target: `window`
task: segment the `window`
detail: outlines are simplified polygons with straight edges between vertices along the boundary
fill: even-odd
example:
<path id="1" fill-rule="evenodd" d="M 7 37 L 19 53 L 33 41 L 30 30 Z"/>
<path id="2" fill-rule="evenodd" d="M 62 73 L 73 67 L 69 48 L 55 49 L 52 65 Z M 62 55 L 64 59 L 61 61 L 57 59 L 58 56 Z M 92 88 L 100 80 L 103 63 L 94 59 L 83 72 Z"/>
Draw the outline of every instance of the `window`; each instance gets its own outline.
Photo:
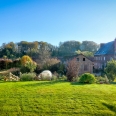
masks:
<path id="1" fill-rule="evenodd" d="M 85 58 L 83 58 L 83 61 L 85 61 Z"/>
<path id="2" fill-rule="evenodd" d="M 79 61 L 79 58 L 77 58 L 77 61 Z"/>

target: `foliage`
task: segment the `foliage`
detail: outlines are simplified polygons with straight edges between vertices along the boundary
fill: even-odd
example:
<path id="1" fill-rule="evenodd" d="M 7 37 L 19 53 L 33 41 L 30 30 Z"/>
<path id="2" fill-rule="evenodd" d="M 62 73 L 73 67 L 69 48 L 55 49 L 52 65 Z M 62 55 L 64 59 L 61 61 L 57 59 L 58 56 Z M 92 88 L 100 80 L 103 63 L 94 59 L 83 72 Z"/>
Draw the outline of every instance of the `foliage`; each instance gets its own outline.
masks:
<path id="1" fill-rule="evenodd" d="M 116 60 L 111 60 L 107 62 L 107 67 L 106 65 L 105 71 L 110 82 L 115 80 L 116 76 Z"/>
<path id="2" fill-rule="evenodd" d="M 79 80 L 80 83 L 86 83 L 91 84 L 96 82 L 96 79 L 94 75 L 89 73 L 84 73 L 86 74 L 82 74 Z"/>
<path id="3" fill-rule="evenodd" d="M 1 70 L 11 68 L 13 63 L 12 64 L 12 60 L 8 59 L 0 59 L 0 68 Z"/>
<path id="4" fill-rule="evenodd" d="M 28 55 L 32 57 L 33 55 L 35 57 L 38 53 L 38 47 L 39 45 L 37 41 L 33 42 L 22 41 L 18 43 L 19 54 L 23 56 L 24 55 Z"/>
<path id="5" fill-rule="evenodd" d="M 57 77 L 58 79 L 59 75 L 56 71 L 52 73 L 54 74 L 53 75 Z"/>
<path id="6" fill-rule="evenodd" d="M 20 80 L 23 81 L 30 81 L 35 80 L 33 79 L 37 76 L 36 75 L 35 73 L 24 73 L 20 75 Z"/>
<path id="7" fill-rule="evenodd" d="M 96 83 L 101 84 L 108 84 L 109 82 L 109 81 L 106 75 L 104 76 L 106 77 L 100 77 L 102 76 L 96 77 L 97 82 L 96 80 Z"/>
<path id="8" fill-rule="evenodd" d="M 65 81 L 67 80 L 67 77 L 64 75 L 63 76 L 62 74 L 61 79 Z"/>
<path id="9" fill-rule="evenodd" d="M 66 72 L 65 65 L 60 62 L 61 61 L 56 58 L 51 58 L 47 59 L 44 63 L 45 64 L 41 64 L 41 62 L 37 64 L 37 68 L 36 68 L 35 72 L 38 74 L 43 71 L 46 70 L 50 70 L 52 73 L 56 72 L 61 75 L 65 74 Z"/>
<path id="10" fill-rule="evenodd" d="M 25 66 L 27 62 L 33 62 L 31 58 L 27 55 L 24 55 L 21 59 L 21 65 L 24 66 Z"/>
<path id="11" fill-rule="evenodd" d="M 59 78 L 57 76 L 53 75 L 51 79 L 51 80 L 55 81 Z"/>
<path id="12" fill-rule="evenodd" d="M 50 70 L 52 67 L 53 66 L 59 63 L 61 61 L 56 58 L 48 58 L 50 59 L 46 59 L 44 62 L 43 66 L 43 70 Z"/>
<path id="13" fill-rule="evenodd" d="M 16 50 L 16 44 L 15 44 L 12 42 L 11 42 L 7 44 L 3 43 L 2 47 L 1 45 L 0 57 L 6 56 L 8 58 L 14 59 L 16 57 L 12 54 L 15 54 Z"/>
<path id="14" fill-rule="evenodd" d="M 3 74 L 0 74 L 0 80 L 3 80 L 4 78 Z"/>
<path id="15" fill-rule="evenodd" d="M 33 72 L 35 70 L 37 65 L 36 64 L 28 55 L 24 55 L 21 59 L 21 72 L 25 73 L 26 72 L 30 72 L 28 71 Z"/>
<path id="16" fill-rule="evenodd" d="M 13 66 L 11 67 L 20 67 L 21 65 L 21 59 L 19 58 L 14 60 L 13 61 Z"/>
<path id="17" fill-rule="evenodd" d="M 29 68 L 25 67 L 26 66 L 21 66 L 20 69 L 21 72 L 24 73 L 30 72 Z"/>
<path id="18" fill-rule="evenodd" d="M 31 71 L 29 72 L 33 72 L 36 68 L 37 66 L 36 62 L 32 61 L 34 62 L 27 61 L 25 65 L 25 67 L 26 67 Z"/>
<path id="19" fill-rule="evenodd" d="M 73 78 L 76 78 L 78 75 L 79 69 L 79 65 L 75 57 L 74 59 L 70 60 L 67 64 L 66 68 L 67 70 L 67 74 L 66 72 L 67 79 L 68 81 L 72 81 L 76 79 Z"/>
<path id="20" fill-rule="evenodd" d="M 74 53 L 78 54 L 82 54 L 86 56 L 87 57 L 93 57 L 94 56 L 93 52 L 85 51 L 81 51 L 79 50 Z"/>
<path id="21" fill-rule="evenodd" d="M 17 43 L 10 42 L 8 43 L 3 43 L 1 47 L 0 45 L 0 56 L 1 58 L 5 56 L 5 58 L 9 58 L 13 60 L 23 56 L 26 55 L 27 55 L 34 59 L 39 59 L 38 62 L 38 63 L 42 60 L 43 60 L 42 62 L 46 59 L 52 57 L 50 56 L 54 57 L 70 55 L 75 54 L 75 51 L 79 50 L 84 51 L 88 51 L 94 53 L 98 49 L 99 45 L 94 42 L 90 41 L 83 41 L 82 43 L 78 41 L 72 41 L 60 42 L 59 46 L 55 46 L 50 44 L 46 42 L 42 42 L 41 40 L 41 42 L 35 41 L 33 42 L 21 41 Z"/>
<path id="22" fill-rule="evenodd" d="M 94 53 L 96 52 L 99 47 L 100 46 L 96 43 L 92 41 L 83 41 L 80 47 L 81 51 L 88 51 Z"/>
<path id="23" fill-rule="evenodd" d="M 60 62 L 56 64 L 55 64 L 50 67 L 50 71 L 52 72 L 56 72 L 55 71 L 60 75 L 66 74 L 66 68 L 64 64 Z"/>
<path id="24" fill-rule="evenodd" d="M 50 58 L 51 53 L 47 43 L 45 42 L 39 42 L 39 54 L 38 58 L 41 63 L 43 64 L 46 60 Z"/>
<path id="25" fill-rule="evenodd" d="M 75 53 L 76 50 L 80 50 L 80 42 L 76 41 L 65 41 L 67 42 L 60 43 L 58 51 L 59 51 L 59 54 L 57 55 L 62 56 L 71 55 Z"/>
<path id="26" fill-rule="evenodd" d="M 36 73 L 38 74 L 42 72 L 43 71 L 42 66 L 41 64 L 37 64 L 37 66 L 35 70 Z"/>

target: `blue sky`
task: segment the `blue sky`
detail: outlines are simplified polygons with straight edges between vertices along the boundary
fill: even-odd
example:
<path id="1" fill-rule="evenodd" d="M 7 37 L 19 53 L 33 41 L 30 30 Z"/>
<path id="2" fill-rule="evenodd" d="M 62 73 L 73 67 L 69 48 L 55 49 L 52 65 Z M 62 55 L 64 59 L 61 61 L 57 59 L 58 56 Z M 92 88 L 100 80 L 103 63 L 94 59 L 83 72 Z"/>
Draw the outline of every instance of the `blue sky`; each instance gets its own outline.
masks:
<path id="1" fill-rule="evenodd" d="M 93 41 L 97 43 L 105 43 L 114 40 L 116 36 L 116 0 L 0 0 L 0 45 L 3 43 L 7 43 L 13 41 L 13 42 L 28 41 L 32 42 L 33 41 L 44 41 L 50 43 L 54 45 L 58 45 L 60 41 L 61 42 L 72 40 L 80 41 L 81 42 L 86 40 L 91 41 Z"/>

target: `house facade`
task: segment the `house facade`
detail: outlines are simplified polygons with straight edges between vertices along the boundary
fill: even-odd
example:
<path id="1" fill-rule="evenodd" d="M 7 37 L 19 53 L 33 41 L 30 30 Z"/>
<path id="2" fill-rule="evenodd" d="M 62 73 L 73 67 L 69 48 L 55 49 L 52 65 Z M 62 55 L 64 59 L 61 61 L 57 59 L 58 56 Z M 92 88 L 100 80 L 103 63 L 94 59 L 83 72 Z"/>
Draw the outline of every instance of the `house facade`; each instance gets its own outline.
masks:
<path id="1" fill-rule="evenodd" d="M 93 73 L 93 62 L 88 58 L 82 54 L 78 54 L 80 55 L 66 56 L 62 59 L 62 61 L 66 66 L 68 62 L 74 58 L 76 58 L 77 61 L 79 65 L 79 75 L 86 73 Z"/>
<path id="2" fill-rule="evenodd" d="M 107 43 L 101 43 L 100 46 L 99 50 L 94 54 L 94 68 L 97 69 L 104 69 L 105 65 L 106 67 L 107 62 L 113 59 L 116 60 L 116 38 L 115 40 Z"/>

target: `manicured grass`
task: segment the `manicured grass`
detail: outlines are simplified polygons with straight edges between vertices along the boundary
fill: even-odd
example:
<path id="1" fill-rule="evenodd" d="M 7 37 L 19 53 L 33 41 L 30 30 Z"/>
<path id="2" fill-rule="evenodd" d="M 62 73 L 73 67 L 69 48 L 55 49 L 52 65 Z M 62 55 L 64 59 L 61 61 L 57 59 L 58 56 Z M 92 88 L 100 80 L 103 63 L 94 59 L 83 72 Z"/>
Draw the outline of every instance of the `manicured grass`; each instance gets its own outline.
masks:
<path id="1" fill-rule="evenodd" d="M 77 83 L 73 83 L 61 81 L 46 82 L 32 81 L 30 82 L 0 82 L 0 116 L 51 116 L 92 116 L 111 116 L 116 115 L 116 85 L 114 84 L 98 84 L 82 85 Z"/>

